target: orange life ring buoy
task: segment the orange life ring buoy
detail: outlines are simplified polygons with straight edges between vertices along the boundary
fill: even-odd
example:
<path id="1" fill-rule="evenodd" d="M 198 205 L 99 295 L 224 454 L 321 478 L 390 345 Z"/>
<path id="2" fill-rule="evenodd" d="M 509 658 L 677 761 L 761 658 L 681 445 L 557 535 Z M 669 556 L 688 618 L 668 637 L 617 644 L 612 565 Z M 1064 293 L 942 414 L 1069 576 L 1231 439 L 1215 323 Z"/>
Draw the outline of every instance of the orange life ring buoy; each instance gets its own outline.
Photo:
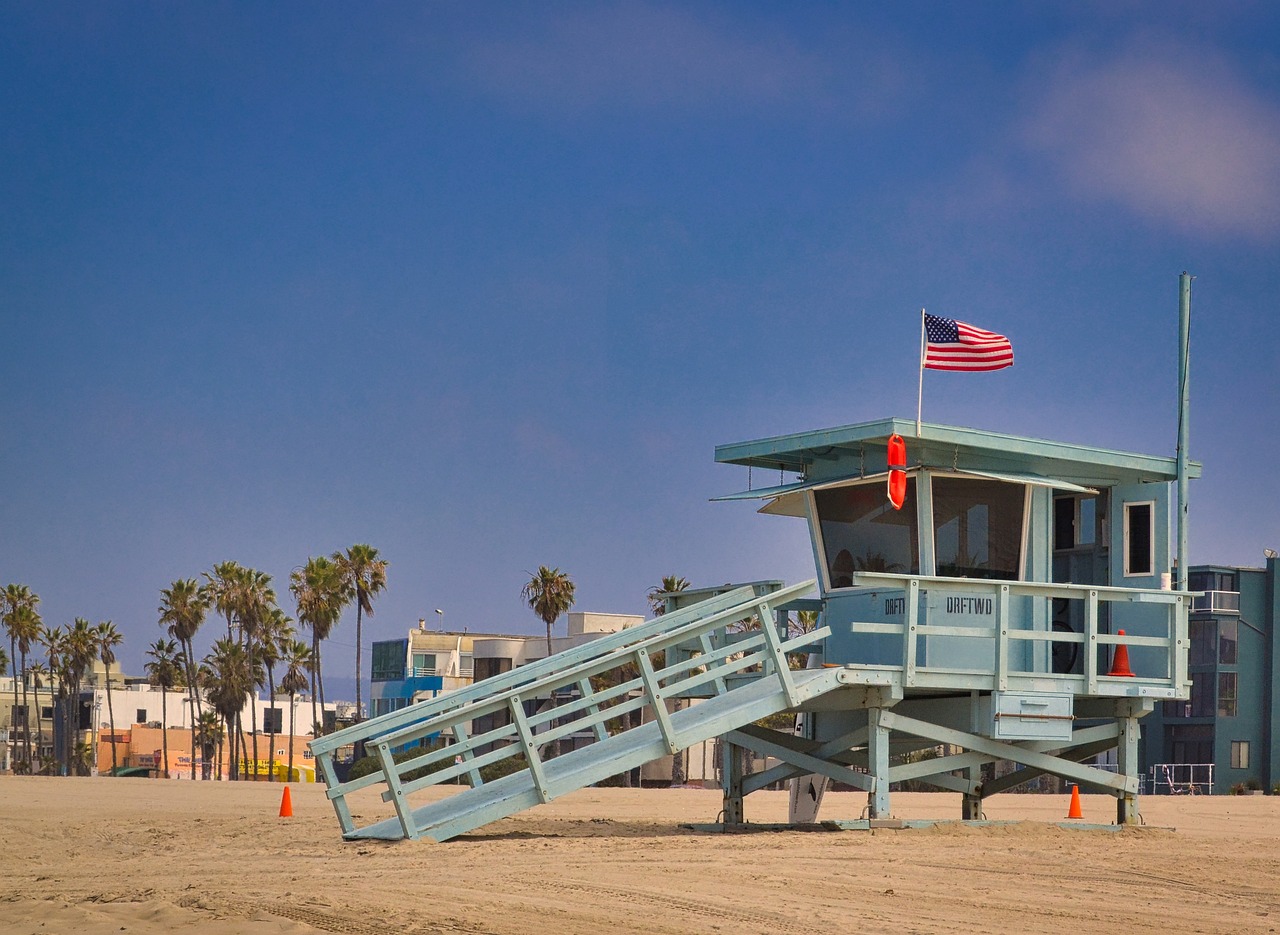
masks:
<path id="1" fill-rule="evenodd" d="M 894 433 L 888 440 L 888 454 L 887 459 L 888 475 L 887 488 L 888 498 L 895 510 L 900 510 L 905 502 L 907 483 L 906 466 L 907 468 L 905 440 L 899 435 Z"/>

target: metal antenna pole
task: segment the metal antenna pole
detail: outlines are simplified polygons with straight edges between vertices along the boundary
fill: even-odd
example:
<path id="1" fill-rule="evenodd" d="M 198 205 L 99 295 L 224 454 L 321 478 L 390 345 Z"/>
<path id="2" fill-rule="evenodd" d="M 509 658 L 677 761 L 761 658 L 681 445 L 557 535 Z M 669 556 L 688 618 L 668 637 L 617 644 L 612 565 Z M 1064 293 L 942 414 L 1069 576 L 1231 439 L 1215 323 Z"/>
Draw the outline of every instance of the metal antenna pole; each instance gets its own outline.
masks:
<path id="1" fill-rule="evenodd" d="M 1185 271 L 1180 274 L 1179 331 L 1179 401 L 1177 456 L 1178 538 L 1177 547 L 1177 589 L 1186 591 L 1188 582 L 1188 538 L 1187 523 L 1188 513 L 1189 371 L 1190 305 L 1192 276 Z"/>

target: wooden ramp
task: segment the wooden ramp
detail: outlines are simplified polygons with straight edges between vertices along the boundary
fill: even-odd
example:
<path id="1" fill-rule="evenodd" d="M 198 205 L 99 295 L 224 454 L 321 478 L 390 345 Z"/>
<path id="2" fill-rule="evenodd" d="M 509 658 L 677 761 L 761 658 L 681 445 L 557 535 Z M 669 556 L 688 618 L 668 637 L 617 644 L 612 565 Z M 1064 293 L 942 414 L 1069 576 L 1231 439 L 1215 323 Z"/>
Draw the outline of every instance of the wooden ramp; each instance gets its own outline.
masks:
<path id="1" fill-rule="evenodd" d="M 529 768 L 412 811 L 411 816 L 416 835 L 444 841 L 633 768 L 670 753 L 659 722 L 653 721 L 542 763 L 542 788 Z M 670 723 L 677 748 L 682 749 L 794 706 L 776 679 L 757 679 L 696 705 L 670 714 Z M 801 703 L 839 687 L 838 670 L 807 670 L 794 673 L 795 690 Z M 398 816 L 346 834 L 347 839 L 398 839 L 406 835 Z"/>
<path id="2" fill-rule="evenodd" d="M 310 745 L 346 839 L 431 838 L 442 841 L 818 697 L 841 684 L 838 670 L 791 670 L 787 654 L 801 654 L 830 635 L 826 627 L 790 637 L 778 608 L 814 590 L 814 581 L 762 594 L 746 586 L 431 700 L 316 739 Z M 357 779 L 339 782 L 333 760 L 340 747 L 363 742 L 378 758 L 380 770 Z M 395 814 L 362 827 L 356 825 L 346 798 L 354 791 L 378 785 Z M 463 781 L 472 785 L 468 791 L 419 807 L 410 804 L 412 794 L 431 785 Z M 516 772 L 485 782 L 481 771 L 518 757 Z M 554 757 L 556 747 L 588 732 L 595 741 Z M 397 761 L 394 754 L 414 748 L 423 752 Z M 668 703 L 705 697 L 685 708 Z M 749 617 L 760 621 L 757 628 L 742 627 Z M 653 719 L 635 727 L 644 711 Z"/>

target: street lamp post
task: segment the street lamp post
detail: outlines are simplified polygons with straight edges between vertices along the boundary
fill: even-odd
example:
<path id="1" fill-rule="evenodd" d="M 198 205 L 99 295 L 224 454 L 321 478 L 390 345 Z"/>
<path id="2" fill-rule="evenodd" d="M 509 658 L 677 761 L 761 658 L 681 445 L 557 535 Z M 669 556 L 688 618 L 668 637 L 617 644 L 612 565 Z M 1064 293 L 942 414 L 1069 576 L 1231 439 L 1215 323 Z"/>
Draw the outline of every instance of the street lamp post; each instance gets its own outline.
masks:
<path id="1" fill-rule="evenodd" d="M 441 608 L 436 608 L 435 612 L 440 618 L 440 628 L 443 633 L 444 630 L 444 612 Z"/>

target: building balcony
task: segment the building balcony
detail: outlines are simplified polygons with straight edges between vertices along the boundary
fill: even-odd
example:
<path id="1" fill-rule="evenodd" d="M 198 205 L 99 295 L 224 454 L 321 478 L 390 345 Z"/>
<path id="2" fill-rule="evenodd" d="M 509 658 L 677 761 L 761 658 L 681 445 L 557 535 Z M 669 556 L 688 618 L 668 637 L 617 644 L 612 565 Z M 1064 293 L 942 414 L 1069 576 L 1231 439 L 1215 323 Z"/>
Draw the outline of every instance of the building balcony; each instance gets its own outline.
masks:
<path id="1" fill-rule="evenodd" d="M 1220 613 L 1239 614 L 1239 591 L 1219 591 L 1211 590 L 1202 593 L 1192 598 L 1192 613 Z"/>

